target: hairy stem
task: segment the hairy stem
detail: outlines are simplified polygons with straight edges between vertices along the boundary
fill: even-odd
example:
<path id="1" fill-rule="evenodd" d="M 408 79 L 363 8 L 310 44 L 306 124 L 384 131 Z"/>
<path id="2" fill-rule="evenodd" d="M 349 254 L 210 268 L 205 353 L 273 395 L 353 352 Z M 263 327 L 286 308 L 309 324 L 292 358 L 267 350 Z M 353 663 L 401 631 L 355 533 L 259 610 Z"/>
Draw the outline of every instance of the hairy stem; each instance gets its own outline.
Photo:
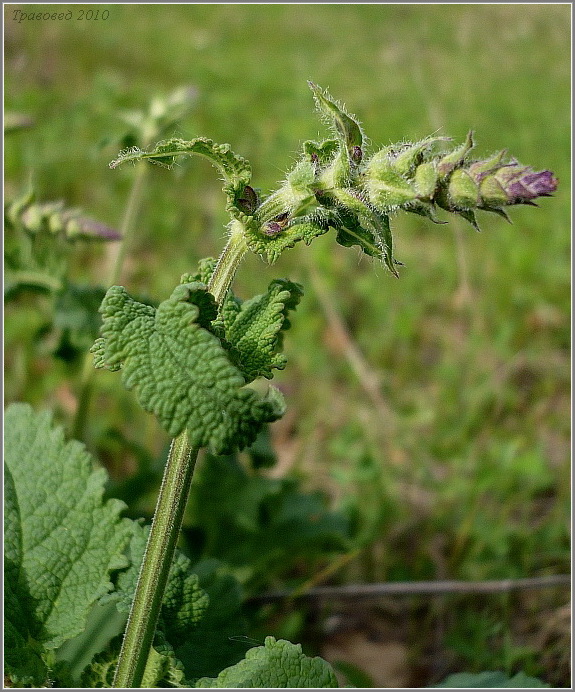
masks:
<path id="1" fill-rule="evenodd" d="M 155 631 L 165 589 L 188 498 L 198 451 L 189 445 L 187 432 L 185 431 L 172 441 L 146 548 L 118 662 L 113 686 L 117 688 L 140 686 Z"/>
<path id="2" fill-rule="evenodd" d="M 152 643 L 170 570 L 188 499 L 195 466 L 199 450 L 190 446 L 187 431 L 185 430 L 172 442 L 146 547 L 113 683 L 114 688 L 131 688 L 140 687 Z M 239 265 L 247 249 L 242 226 L 238 224 L 233 227 L 227 244 L 220 257 L 207 287 L 219 303 L 224 299 Z"/>
<path id="3" fill-rule="evenodd" d="M 230 235 L 226 245 L 219 258 L 208 285 L 209 290 L 214 296 L 217 303 L 221 304 L 229 289 L 238 267 L 248 248 L 245 239 L 245 231 L 242 225 L 238 221 L 233 221 L 231 227 Z"/>

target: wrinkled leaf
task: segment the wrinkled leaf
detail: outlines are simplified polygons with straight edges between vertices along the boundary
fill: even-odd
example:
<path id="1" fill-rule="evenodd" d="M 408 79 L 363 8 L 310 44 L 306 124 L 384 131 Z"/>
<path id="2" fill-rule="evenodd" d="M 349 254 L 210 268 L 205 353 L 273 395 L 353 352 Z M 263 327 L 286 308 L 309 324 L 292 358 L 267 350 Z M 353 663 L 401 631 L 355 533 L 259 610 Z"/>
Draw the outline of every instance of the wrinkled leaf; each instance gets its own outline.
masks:
<path id="1" fill-rule="evenodd" d="M 244 376 L 231 362 L 228 354 L 216 336 L 207 329 L 217 314 L 216 304 L 203 283 L 177 285 L 172 295 L 156 309 L 134 301 L 122 287 L 111 287 L 100 308 L 103 315 L 102 336 L 94 345 L 95 365 L 113 370 L 123 368 L 122 378 L 126 388 L 135 390 L 137 398 L 144 409 L 154 413 L 170 435 L 175 436 L 187 427 L 192 445 L 198 447 L 208 446 L 218 454 L 249 445 L 256 437 L 263 423 L 275 420 L 283 415 L 283 403 L 277 390 L 270 388 L 267 397 L 262 397 L 252 389 L 244 387 Z"/>
<path id="2" fill-rule="evenodd" d="M 94 470 L 90 456 L 82 445 L 75 441 L 66 442 L 61 428 L 52 427 L 49 413 L 35 413 L 27 404 L 12 404 L 5 413 L 6 530 L 5 535 L 6 601 L 6 664 L 13 683 L 44 685 L 42 658 L 47 650 L 54 649 L 83 630 L 91 606 L 111 588 L 109 573 L 126 563 L 121 551 L 129 536 L 129 522 L 118 518 L 124 504 L 114 499 L 102 504 L 103 487 L 106 477 L 104 470 Z"/>
<path id="3" fill-rule="evenodd" d="M 263 646 L 250 649 L 243 660 L 233 666 L 222 671 L 215 679 L 203 678 L 197 681 L 195 686 L 203 688 L 241 688 L 245 687 L 266 688 L 320 688 L 339 687 L 332 668 L 326 661 L 318 657 L 311 658 L 304 655 L 300 645 L 296 645 L 284 640 L 276 641 L 275 637 L 267 637 Z"/>
<path id="4" fill-rule="evenodd" d="M 200 588 L 198 578 L 191 568 L 190 560 L 179 551 L 176 551 L 166 586 L 158 625 L 171 645 L 175 646 L 200 622 L 209 605 L 209 596 Z M 131 567 L 118 576 L 115 592 L 108 597 L 117 601 L 116 605 L 120 612 L 128 613 L 132 602 L 150 528 L 144 528 L 134 522 L 134 531 L 130 545 Z"/>
<path id="5" fill-rule="evenodd" d="M 136 147 L 131 148 L 120 153 L 116 159 L 110 163 L 110 167 L 114 168 L 126 162 L 134 162 L 140 160 L 148 160 L 153 163 L 169 167 L 175 163 L 176 157 L 195 154 L 205 157 L 219 170 L 224 180 L 224 191 L 228 197 L 229 209 L 240 215 L 244 212 L 245 205 L 242 200 L 245 200 L 244 192 L 251 179 L 251 167 L 247 160 L 233 152 L 229 144 L 218 144 L 207 138 L 198 138 L 188 141 L 176 138 L 159 141 L 154 148 L 149 151 L 144 151 Z"/>
<path id="6" fill-rule="evenodd" d="M 225 329 L 225 338 L 233 350 L 235 363 L 244 374 L 247 383 L 260 376 L 272 379 L 272 369 L 284 369 L 287 358 L 276 350 L 282 346 L 283 331 L 289 328 L 288 312 L 296 307 L 303 293 L 301 286 L 287 280 L 274 280 L 270 284 L 266 293 L 255 297 L 238 305 L 237 311 L 233 320 L 228 317 Z M 228 314 L 234 303 L 229 303 Z"/>

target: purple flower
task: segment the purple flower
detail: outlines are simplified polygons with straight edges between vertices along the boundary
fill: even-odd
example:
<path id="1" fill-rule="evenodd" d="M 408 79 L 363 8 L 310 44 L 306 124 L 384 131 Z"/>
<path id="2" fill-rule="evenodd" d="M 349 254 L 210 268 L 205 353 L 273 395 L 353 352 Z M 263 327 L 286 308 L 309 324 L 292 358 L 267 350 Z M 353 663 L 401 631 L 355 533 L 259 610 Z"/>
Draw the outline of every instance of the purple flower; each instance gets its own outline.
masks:
<path id="1" fill-rule="evenodd" d="M 557 181 L 552 172 L 548 170 L 537 172 L 528 167 L 523 167 L 516 164 L 511 164 L 501 168 L 495 173 L 495 177 L 501 185 L 508 198 L 508 204 L 529 204 L 534 199 L 541 196 L 550 196 L 556 189 L 557 185 Z"/>
<path id="2" fill-rule="evenodd" d="M 104 240 L 120 240 L 122 236 L 118 231 L 98 221 L 85 217 L 81 217 L 75 220 L 77 220 L 81 230 L 79 234 L 87 237 L 98 238 Z"/>

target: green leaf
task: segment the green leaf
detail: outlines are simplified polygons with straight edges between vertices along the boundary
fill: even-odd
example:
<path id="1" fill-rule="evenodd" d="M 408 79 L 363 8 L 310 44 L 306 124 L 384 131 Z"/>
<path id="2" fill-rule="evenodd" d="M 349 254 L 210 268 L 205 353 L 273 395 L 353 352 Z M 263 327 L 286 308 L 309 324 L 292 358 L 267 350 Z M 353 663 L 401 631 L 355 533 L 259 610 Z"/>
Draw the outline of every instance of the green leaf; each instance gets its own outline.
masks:
<path id="1" fill-rule="evenodd" d="M 241 688 L 245 687 L 264 688 L 315 688 L 338 687 L 337 679 L 330 665 L 319 657 L 309 658 L 302 653 L 301 645 L 296 645 L 284 640 L 276 641 L 275 637 L 267 637 L 263 646 L 250 649 L 243 660 L 233 666 L 222 671 L 216 679 L 202 678 L 196 682 L 196 687 L 207 688 Z"/>
<path id="2" fill-rule="evenodd" d="M 272 368 L 283 369 L 287 361 L 284 355 L 275 351 L 282 346 L 283 331 L 289 328 L 288 312 L 296 307 L 304 291 L 301 286 L 288 280 L 277 279 L 271 282 L 266 293 L 255 297 L 242 303 L 232 321 L 230 313 L 235 303 L 228 302 L 225 337 L 232 348 L 236 364 L 245 376 L 247 383 L 260 376 L 270 379 L 273 377 Z"/>
<path id="3" fill-rule="evenodd" d="M 334 669 L 344 676 L 347 683 L 346 687 L 365 688 L 372 688 L 376 687 L 375 683 L 369 674 L 364 671 L 359 667 L 346 661 L 337 660 L 332 662 Z"/>
<path id="4" fill-rule="evenodd" d="M 150 651 L 140 688 L 182 688 L 190 686 L 184 680 L 184 673 L 182 664 L 178 661 L 171 646 L 165 642 L 155 642 Z M 112 688 L 114 676 L 122 640 L 121 635 L 112 640 L 106 650 L 96 655 L 89 665 L 83 670 L 80 680 L 80 688 Z"/>
<path id="5" fill-rule="evenodd" d="M 113 639 L 105 650 L 97 654 L 90 663 L 83 671 L 80 678 L 80 687 L 85 688 L 112 688 L 115 670 L 123 636 L 121 635 Z"/>
<path id="6" fill-rule="evenodd" d="M 273 581 L 276 575 L 285 575 L 296 562 L 306 556 L 349 549 L 348 539 L 350 532 L 349 522 L 343 514 L 329 510 L 326 498 L 319 493 L 301 493 L 295 480 L 269 478 L 246 470 L 235 455 L 226 457 L 206 455 L 194 478 L 187 510 L 187 521 L 199 542 L 204 544 L 202 555 L 221 559 L 240 570 L 244 584 L 251 589 L 256 584 Z"/>
<path id="7" fill-rule="evenodd" d="M 393 240 L 388 215 L 378 212 L 361 199 L 353 190 L 339 189 L 322 197 L 322 203 L 329 205 L 337 205 L 331 224 L 337 231 L 336 241 L 346 248 L 357 244 L 364 253 L 382 260 L 389 270 L 397 277 L 398 273 L 395 267 L 397 263 L 393 256 Z"/>
<path id="8" fill-rule="evenodd" d="M 64 643 L 56 652 L 57 663 L 66 665 L 72 685 L 67 685 L 51 671 L 51 677 L 55 679 L 59 687 L 77 686 L 83 671 L 87 668 L 97 655 L 109 648 L 114 638 L 119 637 L 124 631 L 127 619 L 127 614 L 119 612 L 114 602 L 107 595 L 92 607 L 87 619 L 86 627 L 80 634 Z M 107 598 L 106 602 L 101 602 Z"/>
<path id="9" fill-rule="evenodd" d="M 217 263 L 216 259 L 210 257 L 199 259 L 197 272 L 184 274 L 181 278 L 180 283 L 182 284 L 198 282 L 203 283 L 207 285 L 213 273 Z"/>
<path id="10" fill-rule="evenodd" d="M 249 561 L 251 557 L 250 550 L 252 542 L 244 532 L 256 534 L 256 539 L 261 548 L 262 537 L 260 532 L 261 504 L 268 497 L 277 498 L 282 488 L 282 480 L 249 475 L 239 461 L 237 455 L 223 456 L 206 455 L 204 462 L 197 470 L 188 505 L 187 514 L 192 525 L 206 531 L 209 540 L 208 557 L 218 556 L 232 564 L 238 564 L 238 555 Z"/>
<path id="11" fill-rule="evenodd" d="M 346 113 L 342 105 L 335 102 L 328 92 L 311 82 L 307 82 L 314 96 L 318 109 L 333 128 L 338 137 L 343 142 L 349 153 L 354 146 L 362 147 L 364 140 L 362 130 L 359 124 L 353 117 Z"/>
<path id="12" fill-rule="evenodd" d="M 294 247 L 296 243 L 303 240 L 307 246 L 316 238 L 326 233 L 329 229 L 329 224 L 320 215 L 297 217 L 277 235 L 271 237 L 262 234 L 258 225 L 248 226 L 246 234 L 246 239 L 249 249 L 257 254 L 265 256 L 270 265 L 274 263 L 285 249 Z"/>
<path id="13" fill-rule="evenodd" d="M 129 522 L 118 518 L 124 504 L 114 499 L 103 504 L 102 497 L 106 475 L 103 469 L 95 471 L 90 457 L 83 446 L 75 441 L 65 442 L 62 428 L 53 428 L 49 413 L 35 413 L 27 404 L 12 404 L 5 413 L 6 530 L 5 534 L 6 602 L 6 656 L 7 670 L 14 683 L 41 686 L 45 681 L 42 659 L 47 650 L 54 649 L 83 630 L 91 606 L 111 588 L 109 572 L 126 564 L 121 552 L 128 538 Z"/>
<path id="14" fill-rule="evenodd" d="M 501 672 L 483 672 L 481 673 L 459 673 L 448 676 L 442 683 L 432 686 L 436 688 L 452 688 L 456 689 L 461 688 L 549 688 L 549 685 L 536 678 L 528 676 L 521 671 L 511 678 L 506 674 Z"/>
<path id="15" fill-rule="evenodd" d="M 184 672 L 182 663 L 177 659 L 172 648 L 169 644 L 165 642 L 161 644 L 155 644 L 151 649 L 140 686 L 142 688 L 188 688 L 191 686 L 184 680 Z"/>
<path id="16" fill-rule="evenodd" d="M 262 429 L 253 444 L 246 450 L 251 459 L 251 464 L 254 469 L 267 468 L 272 468 L 277 462 L 277 455 L 273 445 L 269 427 L 266 424 Z"/>
<path id="17" fill-rule="evenodd" d="M 148 160 L 153 163 L 169 167 L 174 164 L 176 157 L 195 154 L 207 158 L 219 171 L 222 175 L 225 183 L 223 189 L 228 197 L 228 210 L 233 211 L 241 215 L 244 211 L 244 191 L 251 178 L 251 166 L 247 160 L 233 152 L 229 144 L 218 144 L 207 138 L 198 138 L 188 141 L 176 138 L 159 141 L 151 151 L 142 151 L 137 146 L 120 153 L 117 159 L 110 163 L 110 167 L 114 168 L 128 161 Z"/>
<path id="18" fill-rule="evenodd" d="M 247 646 L 242 640 L 246 626 L 241 610 L 241 594 L 237 580 L 227 572 L 227 568 L 216 560 L 206 560 L 192 566 L 190 560 L 177 549 L 164 596 L 153 648 L 146 675 L 170 677 L 171 684 L 162 686 L 182 686 L 181 673 L 183 669 L 188 679 L 217 675 L 222 669 L 237 662 L 245 653 Z M 130 547 L 131 566 L 117 576 L 115 591 L 101 599 L 102 605 L 113 601 L 120 612 L 127 613 L 131 605 L 149 530 L 133 522 L 134 532 Z M 120 644 L 113 641 L 105 652 L 94 660 L 96 665 L 88 666 L 83 675 L 84 682 L 97 679 L 111 684 Z"/>
<path id="19" fill-rule="evenodd" d="M 217 314 L 216 303 L 204 284 L 192 283 L 177 286 L 171 296 L 156 309 L 134 301 L 122 287 L 115 286 L 108 291 L 101 307 L 103 316 L 102 337 L 94 344 L 95 366 L 116 370 L 123 366 L 122 380 L 128 389 L 134 389 L 138 400 L 145 410 L 153 412 L 170 435 L 177 436 L 184 428 L 188 429 L 191 445 L 198 447 L 208 446 L 218 454 L 251 444 L 264 423 L 278 419 L 284 413 L 281 397 L 272 387 L 264 398 L 250 388 L 246 388 L 243 374 L 230 362 L 229 355 L 216 336 L 207 329 Z"/>
<path id="20" fill-rule="evenodd" d="M 339 140 L 333 139 L 328 139 L 319 143 L 312 141 L 308 141 L 304 142 L 303 147 L 304 151 L 308 157 L 312 160 L 317 156 L 317 163 L 321 166 L 326 166 L 331 162 L 340 148 Z"/>

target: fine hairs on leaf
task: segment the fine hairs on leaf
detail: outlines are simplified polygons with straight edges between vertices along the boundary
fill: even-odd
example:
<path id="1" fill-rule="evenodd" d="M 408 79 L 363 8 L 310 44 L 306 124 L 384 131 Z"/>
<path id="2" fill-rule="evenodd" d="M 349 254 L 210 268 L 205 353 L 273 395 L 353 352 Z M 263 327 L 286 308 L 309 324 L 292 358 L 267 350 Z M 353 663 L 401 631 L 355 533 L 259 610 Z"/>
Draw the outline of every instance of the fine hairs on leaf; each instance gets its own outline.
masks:
<path id="1" fill-rule="evenodd" d="M 120 517 L 123 502 L 103 499 L 106 476 L 80 442 L 67 440 L 48 412 L 36 412 L 27 404 L 10 405 L 6 413 L 6 671 L 12 686 L 230 688 L 323 688 L 339 686 L 333 669 L 326 661 L 303 654 L 301 645 L 272 637 L 247 650 L 240 584 L 231 571 L 241 574 L 245 591 L 272 580 L 279 555 L 288 563 L 314 547 L 327 551 L 349 551 L 349 517 L 327 509 L 321 495 L 299 492 L 296 480 L 263 477 L 257 470 L 273 463 L 266 426 L 282 417 L 286 407 L 281 392 L 266 382 L 287 365 L 282 342 L 304 290 L 285 277 L 272 280 L 263 293 L 242 301 L 231 288 L 243 256 L 250 250 L 271 263 L 301 240 L 307 245 L 332 229 L 339 246 L 356 246 L 398 276 L 391 222 L 402 211 L 422 215 L 439 224 L 437 209 L 462 217 L 478 229 L 476 213 L 481 210 L 507 217 L 507 208 L 553 194 L 558 182 L 549 170 L 537 172 L 501 152 L 485 160 L 472 158 L 476 138 L 470 131 L 464 143 L 450 147 L 446 137 L 425 137 L 420 142 L 392 144 L 372 153 L 360 122 L 323 88 L 309 81 L 315 106 L 332 135 L 323 141 L 303 143 L 299 157 L 278 188 L 267 195 L 252 186 L 252 165 L 226 145 L 201 136 L 191 140 L 172 138 L 153 143 L 189 110 L 196 93 L 188 87 L 153 102 L 149 112 L 125 112 L 122 119 L 139 132 L 138 145 L 127 148 L 109 165 L 154 163 L 170 168 L 180 156 L 198 155 L 208 159 L 221 175 L 229 219 L 227 243 L 217 261 L 207 258 L 179 279 L 173 276 L 174 291 L 156 307 L 131 296 L 123 286 L 112 285 L 101 300 L 99 336 L 91 347 L 95 368 L 120 372 L 122 383 L 172 438 L 151 527 Z M 57 295 L 55 323 L 62 332 L 61 349 L 82 349 L 99 322 L 86 306 L 100 299 L 99 289 L 81 289 L 69 283 L 60 253 L 50 265 L 42 250 L 78 237 L 112 240 L 116 232 L 60 204 L 36 204 L 30 194 L 8 206 L 5 215 L 18 237 L 9 266 L 29 273 L 14 277 L 14 286 L 34 285 Z M 76 664 L 65 656 L 89 629 L 90 613 L 113 606 L 129 616 L 123 637 L 112 630 Z M 497 672 L 451 676 L 438 687 L 546 687 L 545 683 L 520 673 L 512 677 Z M 189 498 L 186 532 L 188 554 L 176 549 Z M 237 453 L 251 446 L 252 463 L 245 468 Z M 201 449 L 207 451 L 193 485 L 196 460 Z M 240 547 L 250 554 L 251 564 L 242 564 Z M 204 545 L 195 545 L 191 537 L 207 537 Z"/>

